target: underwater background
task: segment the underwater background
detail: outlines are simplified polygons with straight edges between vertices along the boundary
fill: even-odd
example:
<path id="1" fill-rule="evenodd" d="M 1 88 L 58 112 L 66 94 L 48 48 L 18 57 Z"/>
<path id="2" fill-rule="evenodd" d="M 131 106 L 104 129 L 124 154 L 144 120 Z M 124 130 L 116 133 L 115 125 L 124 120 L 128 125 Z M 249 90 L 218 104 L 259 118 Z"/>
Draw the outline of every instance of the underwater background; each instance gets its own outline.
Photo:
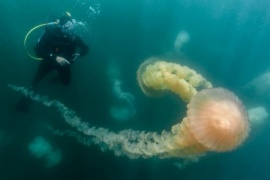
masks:
<path id="1" fill-rule="evenodd" d="M 137 83 L 136 72 L 141 63 L 149 57 L 158 57 L 190 67 L 202 75 L 217 87 L 227 88 L 239 96 L 247 108 L 264 107 L 268 113 L 270 109 L 270 78 L 264 77 L 261 81 L 260 76 L 269 73 L 270 61 L 270 3 L 266 0 L 99 0 L 0 0 L 1 17 L 0 50 L 1 54 L 0 67 L 0 180 L 49 180 L 76 179 L 80 180 L 93 179 L 126 179 L 130 180 L 145 179 L 207 179 L 211 180 L 258 179 L 262 180 L 270 179 L 269 168 L 270 159 L 269 122 L 268 116 L 255 125 L 251 123 L 251 133 L 243 145 L 232 152 L 220 153 L 208 153 L 200 158 L 198 162 L 186 162 L 179 158 L 160 159 L 156 157 L 145 159 L 132 159 L 116 156 L 110 151 L 103 152 L 97 145 L 85 146 L 69 136 L 58 136 L 51 132 L 48 127 L 61 130 L 71 129 L 53 108 L 46 107 L 38 103 L 34 103 L 29 111 L 25 113 L 15 111 L 16 104 L 22 95 L 8 88 L 8 83 L 28 88 L 40 62 L 29 57 L 24 48 L 24 38 L 31 28 L 46 22 L 47 16 L 59 16 L 67 11 L 83 25 L 78 30 L 90 49 L 89 54 L 75 62 L 72 68 L 72 83 L 68 88 L 51 80 L 56 74 L 52 73 L 41 84 L 40 93 L 52 99 L 57 99 L 76 112 L 79 117 L 92 126 L 103 127 L 116 132 L 125 129 L 129 129 L 161 132 L 163 130 L 169 131 L 171 126 L 179 122 L 186 114 L 186 104 L 175 95 L 169 94 L 156 98 L 144 96 Z M 113 87 L 115 79 L 121 81 L 121 90 L 132 94 L 134 111 L 129 118 L 116 118 L 111 112 L 111 107 L 118 103 Z M 42 28 L 33 31 L 27 40 L 27 47 L 33 54 L 33 47 L 42 33 Z M 49 147 L 52 156 L 31 153 L 31 145 L 38 140 L 42 143 L 38 147 L 41 151 Z M 179 34 L 183 41 L 177 42 Z"/>

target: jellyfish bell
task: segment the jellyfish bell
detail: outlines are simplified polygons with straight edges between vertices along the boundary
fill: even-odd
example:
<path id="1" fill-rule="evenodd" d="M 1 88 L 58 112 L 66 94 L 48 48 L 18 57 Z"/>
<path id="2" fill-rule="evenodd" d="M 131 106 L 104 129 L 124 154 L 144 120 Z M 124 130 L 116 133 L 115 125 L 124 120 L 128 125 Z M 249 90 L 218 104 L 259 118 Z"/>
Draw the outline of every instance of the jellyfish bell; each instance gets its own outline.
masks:
<path id="1" fill-rule="evenodd" d="M 161 59 L 159 59 L 154 57 L 150 57 L 152 58 L 149 58 L 141 64 L 137 72 L 137 80 L 140 87 L 143 93 L 147 96 L 159 96 L 163 93 L 159 90 L 157 90 L 157 84 L 156 89 L 155 89 L 149 85 L 148 84 L 149 81 L 153 81 L 153 79 L 157 79 L 157 77 L 161 77 L 157 74 L 153 75 L 154 74 L 149 75 L 149 73 L 146 73 L 147 68 L 150 72 L 157 71 L 157 69 L 153 64 L 158 61 Z"/>
<path id="2" fill-rule="evenodd" d="M 187 129 L 193 136 L 196 141 L 201 144 L 209 151 L 215 151 L 220 152 L 229 151 L 234 149 L 243 143 L 243 142 L 247 137 L 250 131 L 250 127 L 248 118 L 247 113 L 243 105 L 239 99 L 231 92 L 222 88 L 216 88 L 212 89 L 207 89 L 201 91 L 193 97 L 188 105 L 187 118 L 188 119 L 186 123 Z"/>

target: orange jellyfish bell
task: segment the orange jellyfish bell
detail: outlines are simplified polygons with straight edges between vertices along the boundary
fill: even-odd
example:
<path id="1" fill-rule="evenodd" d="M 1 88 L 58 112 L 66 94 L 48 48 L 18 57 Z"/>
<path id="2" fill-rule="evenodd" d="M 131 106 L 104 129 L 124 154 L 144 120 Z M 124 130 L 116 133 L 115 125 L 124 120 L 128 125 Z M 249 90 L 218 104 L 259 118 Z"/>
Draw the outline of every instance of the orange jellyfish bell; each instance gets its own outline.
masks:
<path id="1" fill-rule="evenodd" d="M 227 151 L 234 149 L 240 145 L 247 137 L 250 131 L 249 122 L 246 110 L 240 100 L 231 92 L 222 88 L 216 88 L 212 89 L 206 89 L 201 91 L 193 97 L 188 105 L 187 117 L 188 119 L 186 123 L 191 134 L 193 135 L 197 142 L 204 146 L 207 150 L 220 152 Z"/>

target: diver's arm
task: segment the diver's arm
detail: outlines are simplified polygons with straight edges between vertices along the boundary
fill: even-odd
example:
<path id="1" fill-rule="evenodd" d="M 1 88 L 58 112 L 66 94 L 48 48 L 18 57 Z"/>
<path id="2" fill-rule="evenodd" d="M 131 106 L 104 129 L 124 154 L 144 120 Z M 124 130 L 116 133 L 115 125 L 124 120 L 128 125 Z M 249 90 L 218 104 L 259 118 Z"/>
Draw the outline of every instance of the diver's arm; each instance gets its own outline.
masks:
<path id="1" fill-rule="evenodd" d="M 70 64 L 65 58 L 58 56 L 55 55 L 50 53 L 47 49 L 46 46 L 46 39 L 47 41 L 46 37 L 46 35 L 44 39 L 44 34 L 38 42 L 37 46 L 35 48 L 36 53 L 38 56 L 43 58 L 43 60 L 55 61 L 61 65 L 61 66 L 66 64 Z"/>
<path id="2" fill-rule="evenodd" d="M 47 31 L 45 29 L 45 31 L 40 38 L 37 43 L 34 49 L 35 51 L 37 56 L 43 58 L 43 60 L 56 60 L 56 55 L 51 54 L 51 53 L 48 46 L 49 46 L 49 44 L 51 40 L 51 38 Z"/>
<path id="3" fill-rule="evenodd" d="M 87 54 L 89 50 L 88 46 L 85 44 L 79 36 L 77 36 L 75 40 L 78 47 L 80 49 L 78 53 L 81 55 L 79 56 L 83 56 Z"/>

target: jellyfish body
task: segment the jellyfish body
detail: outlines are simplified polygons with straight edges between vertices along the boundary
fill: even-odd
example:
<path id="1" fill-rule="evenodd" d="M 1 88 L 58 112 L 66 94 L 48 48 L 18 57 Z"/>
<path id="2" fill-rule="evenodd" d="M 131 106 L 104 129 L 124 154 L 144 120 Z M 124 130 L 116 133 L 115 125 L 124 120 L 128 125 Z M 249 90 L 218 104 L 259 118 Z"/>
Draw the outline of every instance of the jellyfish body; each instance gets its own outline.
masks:
<path id="1" fill-rule="evenodd" d="M 136 113 L 136 111 L 134 103 L 134 96 L 130 92 L 126 92 L 122 90 L 121 85 L 122 85 L 122 81 L 120 79 L 120 68 L 116 62 L 117 61 L 113 61 L 109 64 L 108 68 L 107 73 L 110 80 L 112 84 L 112 90 L 114 97 L 114 101 L 113 99 L 112 104 L 109 112 L 113 119 L 120 121 L 126 121 L 132 118 Z"/>

